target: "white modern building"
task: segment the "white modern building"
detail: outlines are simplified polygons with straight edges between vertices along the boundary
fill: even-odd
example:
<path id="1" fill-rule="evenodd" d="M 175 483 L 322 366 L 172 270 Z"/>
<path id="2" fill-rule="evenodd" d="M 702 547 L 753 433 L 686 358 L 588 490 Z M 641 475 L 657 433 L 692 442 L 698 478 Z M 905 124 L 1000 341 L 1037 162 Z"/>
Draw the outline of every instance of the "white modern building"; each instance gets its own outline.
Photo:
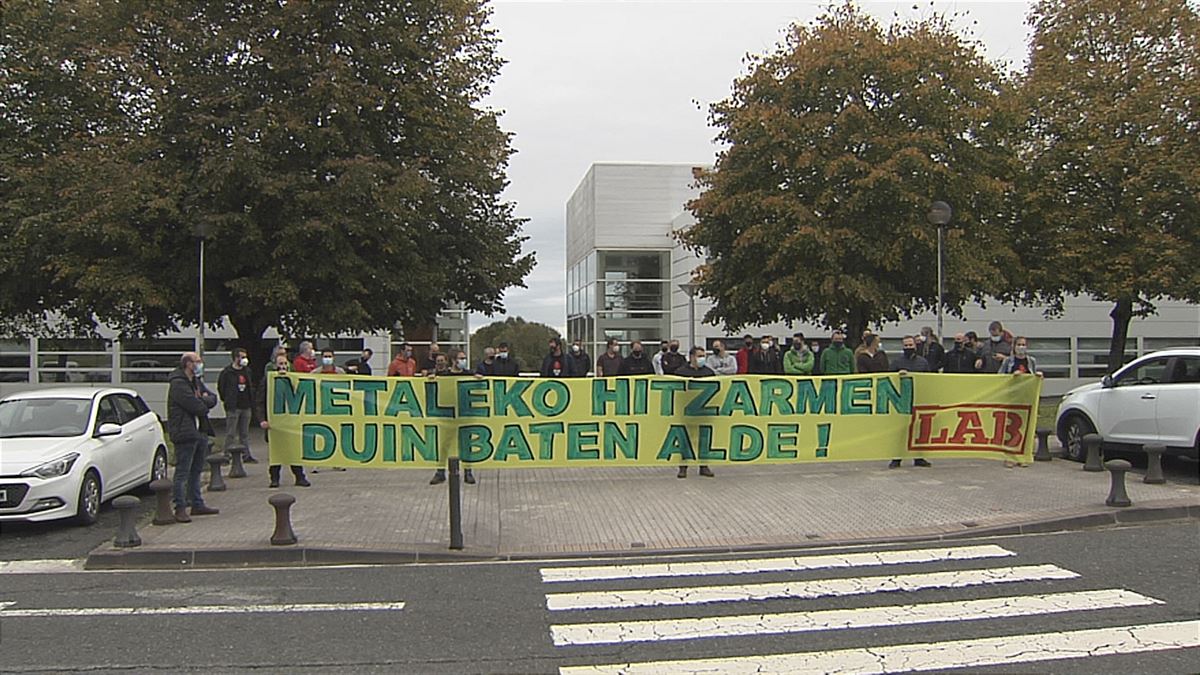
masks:
<path id="1" fill-rule="evenodd" d="M 681 288 L 702 260 L 679 243 L 673 234 L 696 222 L 684 205 L 695 196 L 693 164 L 593 163 L 566 205 L 567 291 L 567 339 L 582 339 L 592 355 L 600 354 L 607 339 L 615 337 L 625 345 L 638 338 L 652 351 L 660 339 L 674 337 L 686 344 L 689 336 L 689 297 Z M 1080 383 L 1100 378 L 1104 373 L 1111 333 L 1110 305 L 1082 297 L 1071 298 L 1061 319 L 1046 320 L 1041 309 L 989 303 L 988 309 L 968 305 L 963 319 L 945 316 L 945 335 L 972 330 L 985 336 L 988 323 L 998 319 L 1015 334 L 1027 336 L 1040 367 L 1046 374 L 1045 394 L 1059 394 Z M 1131 322 L 1127 358 L 1169 347 L 1200 345 L 1200 305 L 1178 302 L 1160 302 L 1156 316 Z M 700 321 L 712 304 L 702 298 L 695 299 L 695 341 L 709 346 L 714 339 L 734 339 L 735 348 L 742 334 L 774 335 L 783 343 L 796 331 L 825 339 L 829 330 L 804 323 L 757 326 L 731 335 Z M 930 314 L 880 328 L 886 350 L 896 351 L 901 335 L 917 333 L 922 326 L 936 326 L 936 315 Z"/>

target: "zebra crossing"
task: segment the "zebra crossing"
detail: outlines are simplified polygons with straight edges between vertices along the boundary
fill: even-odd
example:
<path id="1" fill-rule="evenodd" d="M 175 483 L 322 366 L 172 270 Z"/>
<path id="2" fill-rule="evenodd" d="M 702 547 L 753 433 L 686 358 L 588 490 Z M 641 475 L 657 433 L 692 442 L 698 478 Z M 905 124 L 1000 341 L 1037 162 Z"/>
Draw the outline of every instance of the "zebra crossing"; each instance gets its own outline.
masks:
<path id="1" fill-rule="evenodd" d="M 1020 564 L 1018 554 L 995 544 L 740 559 L 550 567 L 540 568 L 553 645 L 570 665 L 559 668 L 563 675 L 590 673 L 873 673 L 910 672 L 1200 648 L 1200 619 L 1061 630 L 1009 634 L 1012 626 L 996 629 L 1003 634 L 928 642 L 860 645 L 824 650 L 610 663 L 578 663 L 616 652 L 603 647 L 649 647 L 633 654 L 653 654 L 654 648 L 685 640 L 695 644 L 720 638 L 803 635 L 808 643 L 813 636 L 845 631 L 852 641 L 877 629 L 971 622 L 978 626 L 1010 618 L 1103 616 L 1104 611 L 1161 606 L 1165 601 L 1112 585 L 1078 590 L 1081 574 L 1054 564 Z M 736 613 L 737 603 L 756 603 L 750 612 Z M 947 591 L 982 596 L 945 598 Z M 775 575 L 773 580 L 755 579 L 760 575 Z M 780 574 L 801 577 L 779 581 Z M 1053 586 L 1073 580 L 1068 589 Z"/>

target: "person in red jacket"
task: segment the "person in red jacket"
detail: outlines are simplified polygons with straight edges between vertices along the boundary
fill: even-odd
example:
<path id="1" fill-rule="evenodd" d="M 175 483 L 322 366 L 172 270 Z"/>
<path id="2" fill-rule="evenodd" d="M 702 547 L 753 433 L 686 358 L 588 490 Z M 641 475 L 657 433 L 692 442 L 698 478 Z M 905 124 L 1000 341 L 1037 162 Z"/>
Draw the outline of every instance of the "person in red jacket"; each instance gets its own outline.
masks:
<path id="1" fill-rule="evenodd" d="M 297 354 L 294 359 L 292 369 L 296 372 L 307 373 L 316 370 L 318 366 L 317 361 L 312 342 L 308 341 L 304 341 L 299 344 Z"/>
<path id="2" fill-rule="evenodd" d="M 745 374 L 749 372 L 750 360 L 754 347 L 754 339 L 752 335 L 746 334 L 743 339 L 743 348 L 739 349 L 735 355 L 737 363 L 738 374 Z"/>

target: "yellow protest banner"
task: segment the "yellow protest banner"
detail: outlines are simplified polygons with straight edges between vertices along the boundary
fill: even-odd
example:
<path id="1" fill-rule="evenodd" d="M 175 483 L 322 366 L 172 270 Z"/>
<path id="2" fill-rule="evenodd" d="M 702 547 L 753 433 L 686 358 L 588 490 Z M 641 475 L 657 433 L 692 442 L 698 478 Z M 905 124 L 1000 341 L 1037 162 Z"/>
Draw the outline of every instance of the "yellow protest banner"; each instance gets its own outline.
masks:
<path id="1" fill-rule="evenodd" d="M 429 379 L 287 373 L 270 376 L 267 393 L 271 463 L 358 468 L 440 468 L 451 455 L 474 468 L 513 468 L 815 462 L 949 457 L 1010 459 L 1023 463 L 1031 462 L 1041 380 L 1031 375 L 884 374 L 810 377 L 752 375 L 689 379 L 650 376 L 586 379 L 562 379 L 445 377 Z"/>

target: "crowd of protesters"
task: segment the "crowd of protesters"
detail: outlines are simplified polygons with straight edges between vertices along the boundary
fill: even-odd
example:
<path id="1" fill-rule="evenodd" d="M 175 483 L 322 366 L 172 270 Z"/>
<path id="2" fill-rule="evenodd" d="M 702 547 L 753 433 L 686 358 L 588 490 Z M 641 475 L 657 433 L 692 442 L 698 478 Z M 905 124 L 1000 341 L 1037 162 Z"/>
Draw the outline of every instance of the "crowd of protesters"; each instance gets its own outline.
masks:
<path id="1" fill-rule="evenodd" d="M 541 378 L 567 378 L 660 375 L 683 377 L 715 377 L 742 374 L 774 374 L 800 376 L 893 372 L 920 372 L 960 374 L 1041 374 L 1025 337 L 1015 335 L 993 320 L 982 340 L 974 331 L 956 334 L 949 351 L 929 326 L 902 338 L 900 353 L 890 357 L 883 349 L 880 336 L 868 330 L 863 333 L 856 349 L 847 348 L 845 332 L 834 329 L 826 347 L 798 332 L 782 347 L 774 336 L 743 336 L 741 348 L 731 352 L 723 340 L 714 340 L 711 351 L 695 345 L 682 354 L 679 340 L 661 340 L 655 353 L 649 354 L 641 340 L 633 340 L 625 352 L 616 338 L 607 340 L 605 351 L 593 360 L 579 339 L 568 345 L 560 338 L 551 338 L 537 371 Z M 198 490 L 199 472 L 208 443 L 199 441 L 208 426 L 207 413 L 219 397 L 226 410 L 225 452 L 239 447 L 250 464 L 256 461 L 249 453 L 248 425 L 254 416 L 267 434 L 265 378 L 271 374 L 288 372 L 372 375 L 372 349 L 363 349 L 358 356 L 338 365 L 334 349 L 317 350 L 311 341 L 303 341 L 290 361 L 283 345 L 275 348 L 256 387 L 252 386 L 247 352 L 239 347 L 232 352 L 232 363 L 219 374 L 216 396 L 203 386 L 201 356 L 191 353 L 185 354 L 171 382 L 169 427 L 180 457 L 175 476 L 176 517 L 186 523 L 190 506 L 193 516 L 217 512 L 204 504 Z M 524 371 L 507 342 L 485 347 L 481 361 L 472 365 L 466 352 L 457 348 L 443 351 L 438 343 L 430 343 L 425 357 L 419 361 L 411 344 L 401 344 L 384 372 L 391 377 L 517 377 Z M 310 486 L 302 466 L 290 466 L 297 486 Z M 269 466 L 270 487 L 279 487 L 282 466 Z M 436 484 L 446 481 L 445 469 L 438 469 L 429 483 Z M 477 483 L 472 469 L 464 470 L 466 484 Z M 699 466 L 700 476 L 713 477 L 710 466 Z M 687 466 L 680 466 L 677 477 L 687 478 Z M 916 459 L 916 466 L 930 466 L 925 460 Z"/>

